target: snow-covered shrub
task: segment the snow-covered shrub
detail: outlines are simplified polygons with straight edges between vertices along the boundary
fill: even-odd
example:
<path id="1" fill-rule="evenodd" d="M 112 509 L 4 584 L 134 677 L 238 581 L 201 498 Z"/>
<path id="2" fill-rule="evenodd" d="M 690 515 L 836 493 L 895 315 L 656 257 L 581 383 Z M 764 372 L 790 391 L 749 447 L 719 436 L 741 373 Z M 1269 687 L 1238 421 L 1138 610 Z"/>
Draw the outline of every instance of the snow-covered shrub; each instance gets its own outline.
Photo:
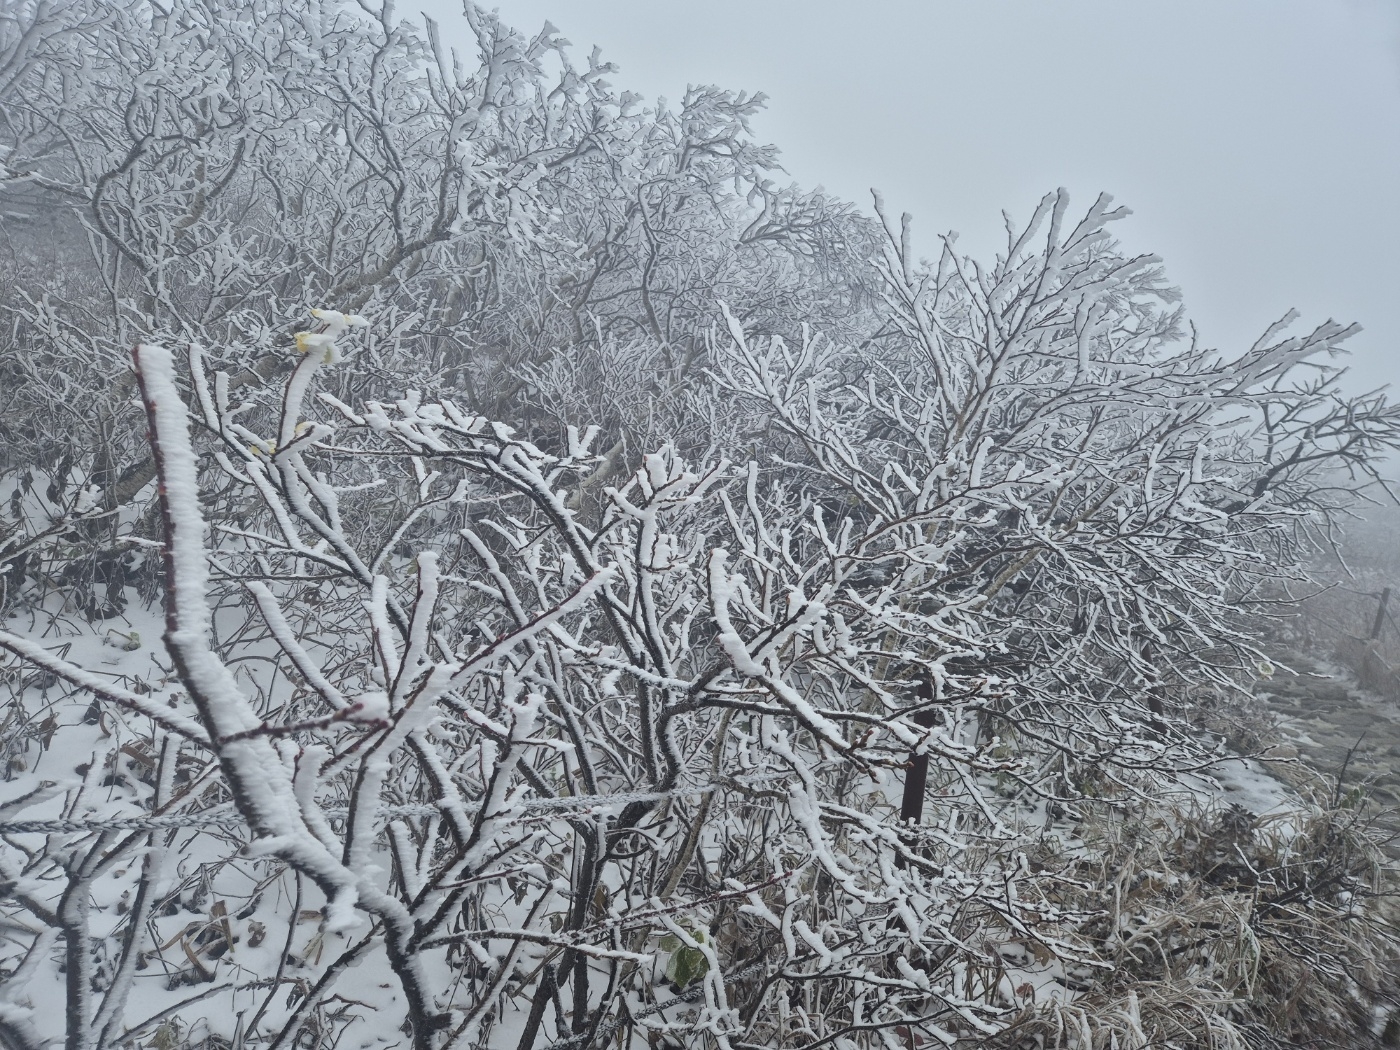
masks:
<path id="1" fill-rule="evenodd" d="M 1248 1044 L 1288 1012 L 1286 989 L 1250 977 L 1251 938 L 1300 936 L 1323 964 L 1380 968 L 1390 944 L 1369 917 L 1335 948 L 1325 935 L 1360 899 L 1363 839 L 1318 831 L 1269 846 L 1245 813 L 1224 824 L 1183 819 L 1167 796 L 1221 755 L 1190 721 L 1203 694 L 1244 688 L 1263 659 L 1248 614 L 1304 575 L 1308 537 L 1339 509 L 1333 467 L 1369 478 L 1400 426 L 1384 399 L 1338 394 L 1339 324 L 1292 336 L 1280 324 L 1234 359 L 1189 342 L 1156 258 L 1125 256 L 1108 231 L 1125 213 L 1102 197 L 1077 221 L 1056 192 L 985 266 L 946 247 L 932 265 L 913 259 L 907 233 L 820 195 L 773 187 L 774 153 L 748 137 L 754 97 L 697 88 L 676 114 L 611 91 L 597 57 L 576 69 L 552 29 L 527 39 L 468 4 L 479 63 L 451 55 L 438 32 L 333 4 L 71 2 L 1 21 L 4 194 L 42 210 L 61 198 L 83 206 L 53 226 L 54 275 L 20 252 L 4 309 L 15 410 L 4 419 L 0 674 L 8 696 L 0 821 L 0 1038 L 17 1047 L 303 1045 L 861 1047 L 1010 1045 L 1030 1036 L 1066 1046 Z M 1170 943 L 1164 961 L 1124 944 L 1123 892 Z M 1228 930 L 1231 941 L 1182 979 L 1174 950 Z M 1300 1030 L 1333 1024 L 1340 977 L 1298 1012 Z"/>

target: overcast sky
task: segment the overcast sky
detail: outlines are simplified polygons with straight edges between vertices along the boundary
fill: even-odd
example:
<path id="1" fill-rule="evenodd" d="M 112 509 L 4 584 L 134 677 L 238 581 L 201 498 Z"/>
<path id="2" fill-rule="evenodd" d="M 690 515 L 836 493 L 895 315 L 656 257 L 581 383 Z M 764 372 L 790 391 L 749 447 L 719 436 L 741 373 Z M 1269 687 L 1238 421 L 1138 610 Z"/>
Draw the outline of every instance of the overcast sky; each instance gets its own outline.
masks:
<path id="1" fill-rule="evenodd" d="M 754 130 L 782 149 L 784 166 L 802 186 L 821 185 L 869 210 L 871 186 L 881 188 L 891 210 L 913 213 L 919 250 L 934 255 L 939 232 L 958 230 L 965 250 L 986 253 L 1001 234 L 1001 210 L 1024 221 L 1042 194 L 1063 184 L 1084 207 L 1103 189 L 1135 212 L 1117 231 L 1133 249 L 1160 253 L 1206 343 L 1238 353 L 1290 305 L 1310 324 L 1334 317 L 1366 328 L 1352 343 L 1358 380 L 1400 384 L 1400 0 L 862 0 L 499 0 L 503 20 L 531 31 L 549 19 L 572 41 L 581 61 L 594 43 L 619 67 L 615 86 L 678 101 L 688 83 L 707 83 L 766 92 L 771 102 Z M 457 0 L 420 0 L 417 6 L 436 16 L 459 8 Z"/>

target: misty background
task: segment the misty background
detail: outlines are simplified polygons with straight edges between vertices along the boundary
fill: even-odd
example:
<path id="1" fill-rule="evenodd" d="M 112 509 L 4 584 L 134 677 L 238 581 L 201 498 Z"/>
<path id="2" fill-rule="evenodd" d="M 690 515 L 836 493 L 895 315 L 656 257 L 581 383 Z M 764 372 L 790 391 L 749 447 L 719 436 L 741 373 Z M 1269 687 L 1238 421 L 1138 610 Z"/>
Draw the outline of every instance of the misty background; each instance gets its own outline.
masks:
<path id="1" fill-rule="evenodd" d="M 984 257 L 1002 241 L 1001 210 L 1023 223 L 1043 194 L 1062 185 L 1085 207 L 1103 189 L 1135 213 L 1114 232 L 1130 248 L 1162 255 L 1204 343 L 1238 354 L 1290 306 L 1309 327 L 1332 317 L 1364 326 L 1350 342 L 1353 390 L 1400 381 L 1395 335 L 1400 323 L 1400 4 L 1392 0 L 1177 0 L 1171 3 L 897 0 L 855 5 L 819 0 L 585 0 L 501 0 L 499 14 L 524 32 L 551 21 L 582 55 L 595 44 L 617 66 L 616 86 L 677 104 L 687 84 L 710 83 L 769 94 L 768 110 L 755 121 L 756 137 L 780 146 L 784 168 L 804 187 L 822 186 L 870 212 L 870 187 L 882 190 L 891 213 L 912 212 L 917 250 L 936 256 L 938 234 L 956 229 L 962 249 Z M 459 47 L 470 51 L 457 0 L 420 0 L 402 10 L 427 12 Z"/>

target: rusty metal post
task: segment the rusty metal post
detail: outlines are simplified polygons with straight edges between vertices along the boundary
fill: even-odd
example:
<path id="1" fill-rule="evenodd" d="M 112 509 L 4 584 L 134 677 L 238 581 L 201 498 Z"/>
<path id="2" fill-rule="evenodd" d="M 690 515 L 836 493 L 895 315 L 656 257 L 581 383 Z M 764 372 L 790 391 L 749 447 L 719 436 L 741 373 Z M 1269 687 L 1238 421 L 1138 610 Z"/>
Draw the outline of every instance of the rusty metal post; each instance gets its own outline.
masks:
<path id="1" fill-rule="evenodd" d="M 1379 689 L 1384 676 L 1377 670 L 1377 664 L 1381 663 L 1377 650 L 1380 644 L 1379 640 L 1384 627 L 1384 623 L 1392 588 L 1386 586 L 1379 597 L 1379 601 L 1368 638 L 1361 644 L 1359 666 L 1357 670 L 1359 681 L 1365 689 Z"/>
<path id="2" fill-rule="evenodd" d="M 1379 639 L 1383 626 L 1388 604 L 1391 594 L 1391 588 L 1386 586 L 1381 594 L 1377 611 L 1373 623 L 1369 637 L 1373 641 Z"/>

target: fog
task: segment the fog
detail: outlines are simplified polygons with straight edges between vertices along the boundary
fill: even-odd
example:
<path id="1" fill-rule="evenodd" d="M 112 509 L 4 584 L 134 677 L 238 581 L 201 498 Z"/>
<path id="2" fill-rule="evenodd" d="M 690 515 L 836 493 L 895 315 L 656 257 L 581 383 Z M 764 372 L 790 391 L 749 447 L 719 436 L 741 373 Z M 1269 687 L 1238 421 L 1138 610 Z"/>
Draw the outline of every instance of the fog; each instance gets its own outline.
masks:
<path id="1" fill-rule="evenodd" d="M 1351 342 L 1356 387 L 1400 380 L 1393 333 L 1400 329 L 1400 195 L 1400 5 L 1390 0 L 1251 2 L 1247 0 L 1179 0 L 1170 4 L 1131 4 L 1108 0 L 1055 4 L 1024 0 L 998 3 L 898 0 L 855 6 L 820 0 L 661 2 L 654 0 L 501 0 L 500 13 L 523 31 L 552 21 L 582 54 L 595 44 L 618 66 L 617 86 L 676 101 L 688 83 L 710 83 L 768 93 L 768 111 L 755 123 L 759 136 L 781 147 L 786 169 L 803 186 L 821 185 L 869 209 L 871 186 L 882 189 L 892 210 L 913 213 L 919 249 L 935 254 L 938 234 L 956 229 L 966 250 L 982 255 L 1002 238 L 1001 209 L 1023 221 L 1043 194 L 1063 184 L 1085 205 L 1103 189 L 1136 213 L 1117 232 L 1133 248 L 1162 254 L 1204 341 L 1239 353 L 1288 307 L 1298 308 L 1304 322 L 1358 321 L 1365 330 Z M 449 27 L 460 22 L 454 0 L 417 4 Z"/>

